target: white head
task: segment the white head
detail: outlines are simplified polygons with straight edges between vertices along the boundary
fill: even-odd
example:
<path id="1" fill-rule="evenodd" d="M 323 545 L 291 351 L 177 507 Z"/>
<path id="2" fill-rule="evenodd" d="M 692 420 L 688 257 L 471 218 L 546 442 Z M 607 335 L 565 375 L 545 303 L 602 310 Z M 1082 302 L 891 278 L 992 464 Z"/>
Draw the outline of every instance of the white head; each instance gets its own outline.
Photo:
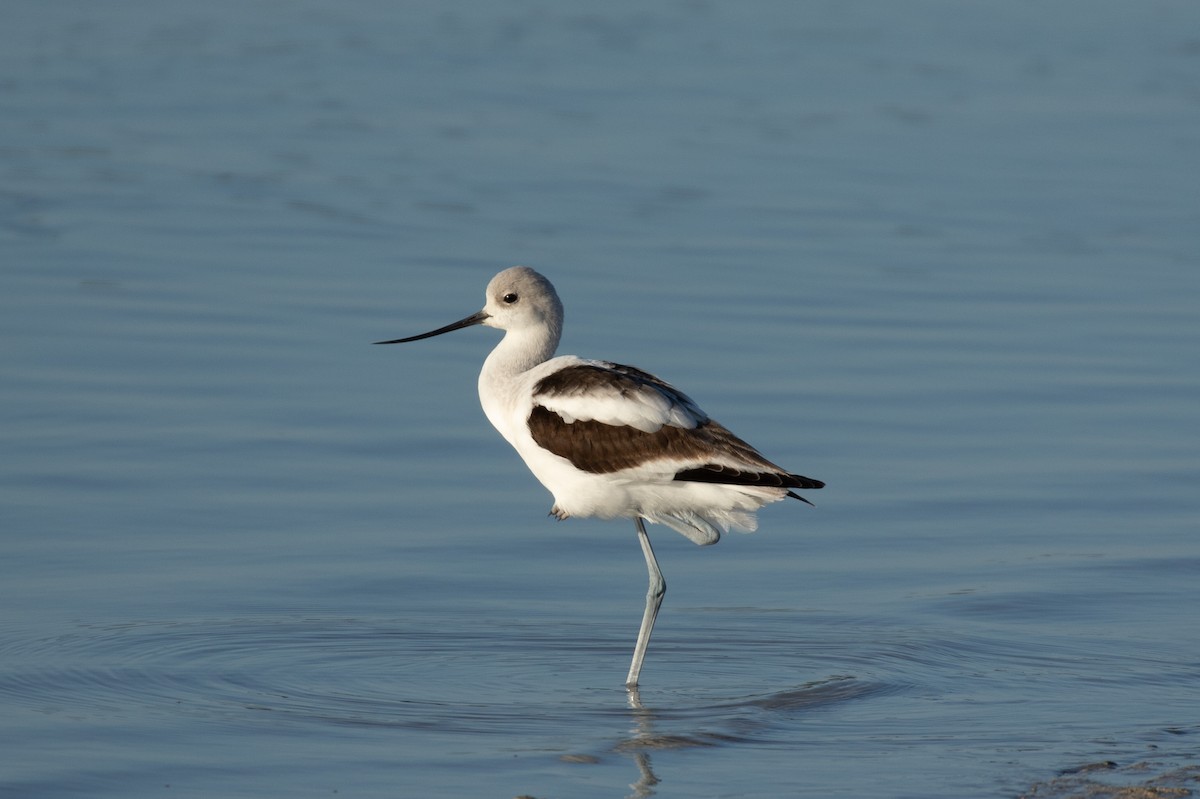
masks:
<path id="1" fill-rule="evenodd" d="M 544 276 L 529 267 L 515 266 L 499 273 L 489 282 L 485 296 L 486 301 L 482 312 L 487 315 L 481 324 L 509 331 L 525 330 L 542 327 L 549 328 L 556 341 L 561 332 L 563 317 L 563 307 L 553 286 Z"/>
<path id="2" fill-rule="evenodd" d="M 528 267 L 516 266 L 498 273 L 488 284 L 485 295 L 485 306 L 479 312 L 444 327 L 423 334 L 395 340 L 375 342 L 379 344 L 404 343 L 431 337 L 478 324 L 498 328 L 522 338 L 532 336 L 537 342 L 536 349 L 554 351 L 561 335 L 563 319 L 563 307 L 552 284 L 543 275 Z"/>

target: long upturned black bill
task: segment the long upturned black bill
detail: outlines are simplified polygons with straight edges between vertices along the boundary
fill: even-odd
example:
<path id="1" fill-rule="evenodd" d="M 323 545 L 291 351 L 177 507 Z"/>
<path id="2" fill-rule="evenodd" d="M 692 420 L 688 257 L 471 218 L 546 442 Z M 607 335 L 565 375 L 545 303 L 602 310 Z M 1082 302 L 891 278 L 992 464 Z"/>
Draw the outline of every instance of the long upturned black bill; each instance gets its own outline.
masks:
<path id="1" fill-rule="evenodd" d="M 386 344 L 405 343 L 432 337 L 482 323 L 489 318 L 489 314 L 482 310 L 461 320 L 429 332 L 409 337 L 393 340 L 372 342 L 376 344 Z"/>

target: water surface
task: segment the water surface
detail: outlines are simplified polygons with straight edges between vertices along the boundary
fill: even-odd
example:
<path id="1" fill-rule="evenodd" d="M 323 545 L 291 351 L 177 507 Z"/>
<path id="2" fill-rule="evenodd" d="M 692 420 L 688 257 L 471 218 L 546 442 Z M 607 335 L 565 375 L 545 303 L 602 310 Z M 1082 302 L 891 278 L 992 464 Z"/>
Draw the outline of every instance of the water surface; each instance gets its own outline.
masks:
<path id="1" fill-rule="evenodd" d="M 16 3 L 0 33 L 0 336 L 0 792 L 17 796 L 884 796 L 1063 796 L 1087 782 L 1185 781 L 1200 758 L 1198 510 L 1200 165 L 1200 13 L 1189 3 L 1062 2 L 1049 7 L 947 3 L 720 4 L 230 3 Z M 827 482 L 814 510 L 792 502 L 763 510 L 759 532 L 700 550 L 664 527 L 650 529 L 670 588 L 635 699 L 622 689 L 647 579 L 629 523 L 546 519 L 550 499 L 478 411 L 474 375 L 497 333 L 478 329 L 401 348 L 367 343 L 424 331 L 477 311 L 489 276 L 514 262 L 533 265 L 553 279 L 568 308 L 563 351 L 633 363 L 669 379 L 773 459 Z"/>

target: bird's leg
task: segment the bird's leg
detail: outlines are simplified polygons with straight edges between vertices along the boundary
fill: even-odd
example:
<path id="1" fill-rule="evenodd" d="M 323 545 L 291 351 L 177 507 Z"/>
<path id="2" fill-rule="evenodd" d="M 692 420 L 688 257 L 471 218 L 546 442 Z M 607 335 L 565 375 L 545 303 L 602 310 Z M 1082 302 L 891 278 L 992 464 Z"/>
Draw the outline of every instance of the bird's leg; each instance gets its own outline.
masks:
<path id="1" fill-rule="evenodd" d="M 646 600 L 646 606 L 626 683 L 626 688 L 635 689 L 638 684 L 640 672 L 651 633 L 666 590 L 665 583 L 655 557 L 641 517 L 636 517 L 635 522 L 639 541 L 645 557 L 649 576 L 649 584 Z"/>

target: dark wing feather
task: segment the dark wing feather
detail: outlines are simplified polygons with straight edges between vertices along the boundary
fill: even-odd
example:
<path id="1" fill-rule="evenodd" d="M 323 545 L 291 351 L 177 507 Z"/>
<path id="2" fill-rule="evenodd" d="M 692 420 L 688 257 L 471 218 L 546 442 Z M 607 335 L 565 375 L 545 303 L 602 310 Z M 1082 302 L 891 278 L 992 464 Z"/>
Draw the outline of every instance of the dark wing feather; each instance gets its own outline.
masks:
<path id="1" fill-rule="evenodd" d="M 599 362 L 567 367 L 544 378 L 534 387 L 534 405 L 527 422 L 534 441 L 541 447 L 570 461 L 577 469 L 592 473 L 612 473 L 637 466 L 649 460 L 668 458 L 680 467 L 673 480 L 782 488 L 820 489 L 824 484 L 820 481 L 792 474 L 764 458 L 760 453 L 720 424 L 708 418 L 691 399 L 660 379 L 633 367 Z M 567 398 L 578 398 L 590 392 L 618 393 L 622 397 L 649 390 L 659 391 L 672 406 L 685 410 L 696 422 L 694 428 L 663 424 L 651 432 L 628 425 L 581 419 L 568 422 L 553 407 Z M 715 452 L 737 465 L 714 462 Z"/>

